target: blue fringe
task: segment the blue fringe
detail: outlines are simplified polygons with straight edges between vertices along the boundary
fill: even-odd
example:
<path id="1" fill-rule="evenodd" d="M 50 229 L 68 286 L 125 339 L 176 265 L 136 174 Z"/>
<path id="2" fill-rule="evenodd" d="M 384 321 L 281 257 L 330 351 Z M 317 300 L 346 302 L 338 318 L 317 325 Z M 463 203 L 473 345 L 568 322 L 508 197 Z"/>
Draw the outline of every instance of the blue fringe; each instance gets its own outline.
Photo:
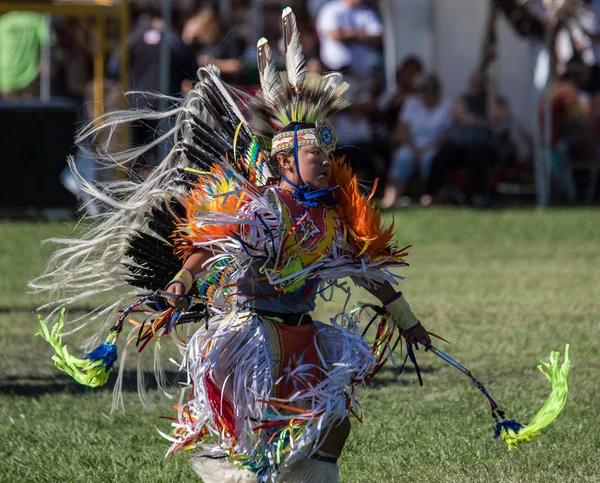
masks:
<path id="1" fill-rule="evenodd" d="M 517 434 L 525 426 L 514 420 L 508 420 L 506 419 L 502 421 L 497 421 L 495 428 L 494 438 L 496 439 L 500 437 L 502 429 L 507 430 L 505 431 L 512 430 Z"/>
<path id="2" fill-rule="evenodd" d="M 297 187 L 293 194 L 293 198 L 303 205 L 310 207 L 317 207 L 319 202 L 335 205 L 340 204 L 333 196 L 332 191 L 336 189 L 339 186 L 325 188 L 314 190 L 309 187 L 305 184 L 302 185 Z"/>
<path id="3" fill-rule="evenodd" d="M 109 370 L 117 360 L 118 356 L 117 346 L 115 344 L 111 344 L 104 342 L 92 351 L 86 354 L 85 358 L 91 361 L 95 361 L 102 360 L 102 366 Z"/>
<path id="4" fill-rule="evenodd" d="M 423 381 L 422 379 L 420 366 L 418 364 L 413 350 L 411 346 L 407 340 L 406 344 L 406 348 L 407 352 L 403 362 L 398 372 L 398 376 L 401 375 L 408 360 L 410 360 L 413 365 L 417 375 L 419 382 L 420 386 L 423 386 Z"/>

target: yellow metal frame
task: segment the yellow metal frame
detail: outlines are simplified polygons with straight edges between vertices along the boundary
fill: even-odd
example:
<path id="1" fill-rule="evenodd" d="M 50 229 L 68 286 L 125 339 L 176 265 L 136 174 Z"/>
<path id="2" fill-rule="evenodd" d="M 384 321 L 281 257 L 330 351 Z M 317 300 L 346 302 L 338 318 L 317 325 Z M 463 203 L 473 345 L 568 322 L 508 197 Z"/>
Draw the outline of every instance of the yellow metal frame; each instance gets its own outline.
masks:
<path id="1" fill-rule="evenodd" d="M 120 25 L 120 41 L 122 48 L 120 60 L 120 81 L 123 91 L 127 91 L 128 53 L 126 46 L 129 32 L 130 13 L 127 0 L 82 0 L 76 1 L 54 0 L 50 2 L 21 1 L 17 2 L 0 1 L 0 14 L 12 11 L 31 11 L 49 14 L 55 16 L 67 16 L 81 18 L 95 17 L 94 33 L 97 39 L 96 48 L 94 54 L 94 115 L 96 119 L 102 114 L 104 103 L 105 51 L 106 41 L 106 22 L 108 18 L 118 18 Z"/>

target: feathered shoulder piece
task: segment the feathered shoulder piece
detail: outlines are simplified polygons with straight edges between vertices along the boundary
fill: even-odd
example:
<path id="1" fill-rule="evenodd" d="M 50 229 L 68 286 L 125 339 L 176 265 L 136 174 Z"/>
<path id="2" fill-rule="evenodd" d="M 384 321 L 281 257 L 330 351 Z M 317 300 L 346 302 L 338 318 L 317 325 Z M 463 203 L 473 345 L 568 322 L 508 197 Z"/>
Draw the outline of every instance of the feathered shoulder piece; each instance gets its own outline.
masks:
<path id="1" fill-rule="evenodd" d="M 323 75 L 307 71 L 295 17 L 289 6 L 282 12 L 282 21 L 284 40 L 286 69 L 282 72 L 277 71 L 271 59 L 271 50 L 267 40 L 263 37 L 258 41 L 257 50 L 261 89 L 250 105 L 252 116 L 250 121 L 251 131 L 260 138 L 263 149 L 271 151 L 272 138 L 280 129 L 294 122 L 314 124 L 348 106 L 349 102 L 342 97 L 348 86 L 339 72 Z"/>

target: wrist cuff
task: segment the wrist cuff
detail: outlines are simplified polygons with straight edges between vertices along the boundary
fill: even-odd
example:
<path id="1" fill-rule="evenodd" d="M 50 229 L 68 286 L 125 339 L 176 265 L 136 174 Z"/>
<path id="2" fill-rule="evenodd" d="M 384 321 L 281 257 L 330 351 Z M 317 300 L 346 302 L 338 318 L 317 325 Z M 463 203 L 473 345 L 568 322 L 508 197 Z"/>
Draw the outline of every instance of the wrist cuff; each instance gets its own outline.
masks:
<path id="1" fill-rule="evenodd" d="M 386 305 L 387 310 L 389 311 L 395 321 L 402 330 L 406 331 L 413 327 L 420 322 L 412 311 L 408 303 L 404 297 L 401 296 Z"/>
<path id="2" fill-rule="evenodd" d="M 180 283 L 183 285 L 184 291 L 183 289 L 184 295 L 188 293 L 192 287 L 193 283 L 193 276 L 190 270 L 186 269 L 187 268 L 182 268 L 174 277 L 169 284 L 170 285 L 174 283 Z"/>

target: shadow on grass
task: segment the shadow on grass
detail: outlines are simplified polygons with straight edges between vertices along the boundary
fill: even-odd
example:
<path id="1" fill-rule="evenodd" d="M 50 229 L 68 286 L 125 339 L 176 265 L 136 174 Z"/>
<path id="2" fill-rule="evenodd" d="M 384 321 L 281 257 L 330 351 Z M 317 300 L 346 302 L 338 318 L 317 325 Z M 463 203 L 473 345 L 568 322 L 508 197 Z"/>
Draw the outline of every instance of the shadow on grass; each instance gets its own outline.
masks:
<path id="1" fill-rule="evenodd" d="M 383 388 L 391 385 L 410 386 L 419 385 L 418 377 L 415 369 L 411 366 L 405 366 L 402 372 L 402 374 L 398 375 L 398 371 L 389 365 L 382 368 L 373 379 L 366 383 L 366 386 L 370 388 Z M 434 367 L 419 365 L 420 371 L 422 375 L 431 374 L 435 372 Z"/>
<path id="2" fill-rule="evenodd" d="M 0 394 L 30 397 L 59 393 L 83 394 L 101 391 L 105 392 L 113 390 L 117 378 L 116 374 L 112 374 L 109 380 L 104 386 L 93 388 L 81 385 L 69 376 L 65 374 L 58 374 L 50 377 L 46 376 L 7 376 L 0 379 Z M 411 386 L 418 385 L 418 378 L 413 367 L 405 367 L 402 374 L 398 377 L 395 369 L 390 366 L 386 366 L 380 370 L 376 377 L 365 385 L 370 388 L 380 388 L 392 385 Z M 124 392 L 137 392 L 137 370 L 125 370 L 123 376 L 123 383 L 122 388 Z M 172 386 L 185 380 L 185 374 L 181 372 L 169 371 L 165 373 L 168 383 Z M 147 370 L 143 373 L 146 383 L 146 389 L 151 390 L 158 388 L 153 372 Z M 421 374 L 432 374 L 435 369 L 425 366 L 421 366 Z"/>
<path id="3" fill-rule="evenodd" d="M 31 397 L 35 397 L 47 394 L 60 393 L 65 392 L 75 394 L 82 394 L 103 391 L 113 391 L 117 377 L 116 373 L 111 375 L 107 383 L 103 386 L 95 388 L 91 388 L 80 384 L 66 374 L 60 374 L 51 377 L 45 376 L 9 376 L 4 378 L 0 378 L 0 394 L 4 394 Z M 122 392 L 137 392 L 137 370 L 125 370 L 123 376 Z M 170 386 L 180 382 L 185 382 L 185 374 L 173 371 L 169 371 L 164 374 Z M 143 373 L 146 383 L 146 389 L 151 390 L 158 388 L 153 372 L 149 371 Z"/>

